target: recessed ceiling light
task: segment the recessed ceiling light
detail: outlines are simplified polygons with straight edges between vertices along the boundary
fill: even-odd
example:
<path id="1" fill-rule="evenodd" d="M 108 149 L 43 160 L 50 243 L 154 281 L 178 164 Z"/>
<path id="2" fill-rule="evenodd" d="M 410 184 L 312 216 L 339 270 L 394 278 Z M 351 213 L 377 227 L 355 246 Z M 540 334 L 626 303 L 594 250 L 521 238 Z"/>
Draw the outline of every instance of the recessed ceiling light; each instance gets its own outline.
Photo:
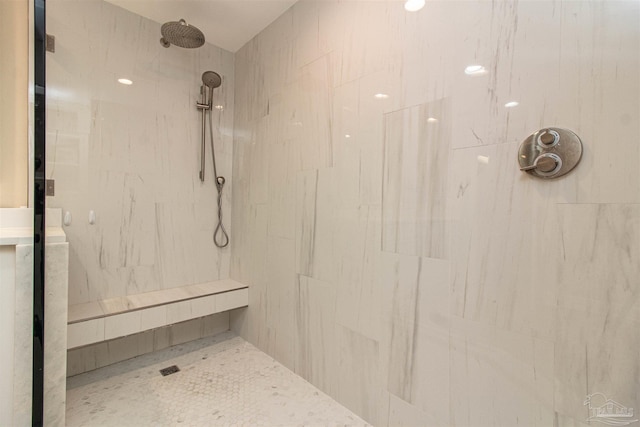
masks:
<path id="1" fill-rule="evenodd" d="M 125 85 L 131 85 L 133 84 L 132 80 L 124 78 L 120 78 L 119 77 L 118 82 Z"/>
<path id="2" fill-rule="evenodd" d="M 413 12 L 417 11 L 421 9 L 425 6 L 425 0 L 407 0 L 404 5 L 405 10 L 410 11 L 408 12 Z"/>
<path id="3" fill-rule="evenodd" d="M 483 75 L 487 73 L 487 71 L 485 67 L 481 65 L 470 65 L 465 68 L 465 74 L 473 76 L 482 75 Z"/>
<path id="4" fill-rule="evenodd" d="M 351 138 L 351 135 L 349 134 L 345 134 L 345 138 Z"/>
<path id="5" fill-rule="evenodd" d="M 380 99 L 386 99 L 390 96 L 387 94 L 382 93 L 378 93 L 374 95 L 375 98 Z"/>
<path id="6" fill-rule="evenodd" d="M 427 120 L 428 123 L 433 123 L 438 122 L 438 119 L 437 119 L 433 117 L 429 117 Z"/>
<path id="7" fill-rule="evenodd" d="M 520 104 L 516 101 L 509 101 L 511 102 L 507 102 L 504 106 L 507 108 L 512 108 L 517 106 Z"/>
<path id="8" fill-rule="evenodd" d="M 224 106 L 223 108 L 223 105 L 216 105 L 213 107 L 219 110 L 223 110 Z"/>

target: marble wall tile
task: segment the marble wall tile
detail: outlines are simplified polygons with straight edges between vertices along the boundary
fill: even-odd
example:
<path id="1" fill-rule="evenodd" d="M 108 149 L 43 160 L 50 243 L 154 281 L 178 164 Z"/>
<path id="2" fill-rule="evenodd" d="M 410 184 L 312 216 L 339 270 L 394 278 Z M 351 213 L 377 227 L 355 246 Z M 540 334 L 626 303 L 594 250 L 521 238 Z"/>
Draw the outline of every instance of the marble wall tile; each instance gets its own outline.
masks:
<path id="1" fill-rule="evenodd" d="M 239 223 L 251 229 L 250 233 L 241 233 L 232 248 L 235 255 L 232 259 L 232 276 L 251 287 L 249 294 L 249 305 L 258 308 L 254 310 L 236 310 L 231 315 L 231 320 L 235 326 L 245 327 L 246 336 L 252 336 L 252 342 L 262 349 L 266 348 L 268 337 L 266 300 L 268 279 L 267 270 L 268 236 L 267 205 L 250 205 L 244 210 L 236 208 L 240 204 L 239 198 L 235 198 L 234 210 L 237 214 L 232 218 L 235 224 Z M 247 317 L 251 321 L 244 321 Z M 246 237 L 251 239 L 245 241 Z"/>
<path id="2" fill-rule="evenodd" d="M 6 383 L 13 383 L 13 425 L 26 426 L 31 423 L 31 417 L 33 346 L 32 333 L 33 335 L 33 309 L 22 310 L 15 310 L 14 317 L 14 328 L 16 337 L 23 337 L 23 339 L 14 339 L 13 350 L 13 380 Z M 15 307 L 33 307 L 33 245 L 17 245 L 15 249 Z M 5 324 L 5 330 L 9 326 Z"/>
<path id="3" fill-rule="evenodd" d="M 422 263 L 420 258 L 397 257 L 393 262 L 387 262 L 384 283 L 388 290 L 384 295 L 392 298 L 388 310 L 391 321 L 391 330 L 389 336 L 389 368 L 388 387 L 389 391 L 407 402 L 411 402 L 412 374 L 415 354 L 414 349 L 417 325 L 418 304 L 418 295 L 421 276 Z"/>
<path id="4" fill-rule="evenodd" d="M 536 265 L 547 265 L 546 260 L 556 254 L 561 243 L 558 237 L 555 203 L 564 199 L 563 190 L 527 176 L 519 176 L 516 163 L 512 159 L 518 144 L 504 144 L 484 147 L 454 150 L 451 187 L 452 237 L 451 257 L 452 263 L 451 294 L 452 313 L 457 316 L 495 325 L 500 328 L 517 331 L 529 335 L 553 339 L 553 315 L 555 311 L 557 283 L 550 279 L 550 272 Z"/>
<path id="5" fill-rule="evenodd" d="M 292 89 L 296 91 L 294 116 L 296 120 L 295 125 L 299 138 L 295 141 L 300 147 L 300 166 L 302 170 L 330 167 L 333 163 L 332 118 L 331 110 L 332 102 L 332 76 L 327 56 L 324 56 L 300 68 L 300 75 Z"/>
<path id="6" fill-rule="evenodd" d="M 228 316 L 224 316 L 217 318 L 211 317 L 194 319 L 176 324 L 170 329 L 160 329 L 168 334 L 166 336 L 168 339 L 167 346 L 172 346 L 196 340 L 206 336 L 210 336 L 228 330 Z M 163 340 L 155 338 L 159 343 Z"/>
<path id="7" fill-rule="evenodd" d="M 243 168 L 246 174 L 246 178 L 251 182 L 251 190 L 249 194 L 249 200 L 253 203 L 267 203 L 269 198 L 269 164 L 263 161 L 268 154 L 269 140 L 271 136 L 268 130 L 268 119 L 262 120 L 259 125 L 252 129 L 250 135 L 253 141 L 247 148 L 246 161 L 247 159 L 247 167 Z"/>
<path id="8" fill-rule="evenodd" d="M 399 427 L 421 427 L 427 425 L 438 425 L 436 421 L 427 414 L 414 406 L 399 398 L 392 394 L 391 393 L 389 403 L 389 412 L 388 425 Z"/>
<path id="9" fill-rule="evenodd" d="M 140 325 L 141 331 L 145 331 L 151 329 L 161 327 L 167 325 L 167 305 L 161 305 L 163 306 L 154 307 L 142 310 L 141 314 Z"/>
<path id="10" fill-rule="evenodd" d="M 104 318 L 71 324 L 68 327 L 68 342 L 67 344 L 69 348 L 74 348 L 104 340 L 104 330 L 105 332 L 104 323 L 105 325 Z"/>
<path id="11" fill-rule="evenodd" d="M 268 332 L 267 349 L 274 354 L 278 360 L 290 369 L 294 369 L 295 357 L 295 330 L 294 326 L 295 316 L 294 304 L 296 287 L 295 260 L 295 245 L 293 240 L 270 236 L 268 242 L 267 265 L 267 285 L 265 289 L 266 297 L 264 301 L 266 313 L 266 321 Z"/>
<path id="12" fill-rule="evenodd" d="M 462 426 L 511 425 L 521 424 L 535 426 L 545 426 L 554 425 L 554 343 L 500 330 L 473 322 L 454 318 L 451 326 L 450 385 L 451 425 Z"/>
<path id="13" fill-rule="evenodd" d="M 162 349 L 188 341 L 218 334 L 229 329 L 229 312 L 212 315 L 119 338 L 69 350 L 67 354 L 67 376 L 73 376 L 85 372 L 93 370 L 144 354 Z"/>
<path id="14" fill-rule="evenodd" d="M 637 159 L 640 154 L 637 145 L 631 144 L 628 136 L 640 127 L 640 108 L 637 95 L 640 85 L 633 70 L 640 61 L 638 54 L 640 41 L 632 28 L 637 27 L 640 6 L 636 3 L 601 4 L 591 2 L 584 4 L 568 4 L 563 6 L 560 25 L 577 24 L 582 31 L 563 33 L 556 48 L 561 49 L 560 62 L 560 85 L 565 88 L 564 98 L 557 107 L 559 116 L 581 136 L 586 146 L 583 166 L 576 173 L 582 184 L 578 188 L 578 203 L 638 203 L 640 199 L 640 172 L 637 167 Z M 583 38 L 592 36 L 594 43 L 585 46 Z M 565 56 L 566 52 L 577 52 L 578 46 L 580 50 L 576 56 Z M 582 90 L 585 86 L 594 88 L 588 94 Z M 585 73 L 586 69 L 598 70 L 597 73 Z M 570 108 L 578 104 L 581 108 Z"/>
<path id="15" fill-rule="evenodd" d="M 104 350 L 106 347 L 105 341 L 91 346 L 82 347 L 67 351 L 67 376 L 69 377 L 91 370 L 96 369 L 96 359 L 101 358 L 106 359 Z"/>
<path id="16" fill-rule="evenodd" d="M 198 298 L 191 300 L 192 312 L 193 317 L 201 317 L 209 314 L 216 311 L 218 306 L 217 302 L 218 296 L 216 295 L 211 295 L 206 297 Z"/>
<path id="17" fill-rule="evenodd" d="M 313 267 L 313 271 L 312 275 L 315 279 L 331 282 L 336 280 L 338 274 L 337 257 L 335 240 L 337 233 L 336 226 L 339 221 L 340 216 L 338 211 L 334 208 L 336 203 L 337 193 L 336 189 L 340 186 L 338 179 L 336 170 L 333 168 L 318 170 L 317 192 L 315 206 L 313 245 L 313 257 L 311 262 Z"/>
<path id="18" fill-rule="evenodd" d="M 389 395 L 385 388 L 385 370 L 380 364 L 380 347 L 377 341 L 372 340 L 343 327 L 338 325 L 337 330 L 339 359 L 338 370 L 339 376 L 337 398 L 343 405 L 357 413 L 362 414 L 364 418 L 374 425 L 384 425 L 388 419 Z"/>
<path id="19" fill-rule="evenodd" d="M 341 48 L 345 42 L 348 32 L 352 31 L 354 17 L 358 8 L 356 3 L 340 2 L 329 8 L 325 7 L 319 8 L 317 17 L 319 40 L 319 47 L 323 52 L 328 53 Z"/>
<path id="20" fill-rule="evenodd" d="M 336 212 L 327 208 L 333 204 L 325 202 L 335 199 L 335 169 L 326 169 L 321 171 L 303 171 L 297 174 L 295 214 L 295 255 L 296 271 L 301 274 L 313 277 L 319 280 L 332 280 L 336 276 L 335 255 L 336 248 L 334 225 L 336 221 Z"/>
<path id="21" fill-rule="evenodd" d="M 200 98 L 201 73 L 212 69 L 222 75 L 223 85 L 215 91 L 215 104 L 222 107 L 212 113 L 218 170 L 227 180 L 223 197 L 223 214 L 229 232 L 232 182 L 231 169 L 233 147 L 234 105 L 234 55 L 208 43 L 198 50 L 164 49 L 158 42 L 160 25 L 106 2 L 98 1 L 51 1 L 47 10 L 48 30 L 57 37 L 57 53 L 48 57 L 48 109 L 47 134 L 50 145 L 47 158 L 48 177 L 57 180 L 56 196 L 48 199 L 49 205 L 71 212 L 74 221 L 65 228 L 70 245 L 70 302 L 74 304 L 226 278 L 229 273 L 230 251 L 216 249 L 211 238 L 217 222 L 216 192 L 213 178 L 210 148 L 207 143 L 205 183 L 198 180 L 200 157 L 200 115 L 194 105 Z M 122 76 L 135 82 L 127 87 L 116 82 Z M 89 210 L 96 212 L 96 224 L 88 224 Z M 77 25 L 68 26 L 70 17 L 76 18 Z"/>
<path id="22" fill-rule="evenodd" d="M 631 3 L 565 2 L 560 7 L 552 2 L 503 3 L 494 9 L 487 3 L 475 2 L 465 17 L 459 16 L 463 25 L 468 22 L 465 43 L 457 43 L 455 79 L 451 84 L 456 97 L 466 101 L 455 105 L 453 112 L 457 119 L 453 135 L 455 148 L 522 141 L 526 135 L 544 126 L 556 123 L 573 130 L 584 139 L 586 148 L 582 166 L 573 174 L 580 179 L 579 201 L 600 203 L 637 202 L 639 181 L 634 166 L 638 147 L 627 146 L 628 138 L 618 136 L 637 128 L 637 79 L 627 76 L 638 62 L 638 40 L 636 36 L 618 29 L 632 27 L 637 24 L 638 5 Z M 488 72 L 482 76 L 467 76 L 461 71 L 474 62 L 487 67 Z M 511 109 L 503 107 L 510 100 L 520 101 L 520 107 Z M 557 70 L 557 73 L 537 73 L 540 67 Z M 603 134 L 616 141 L 614 146 L 603 142 Z M 598 40 L 586 47 L 583 41 L 590 37 Z M 454 33 L 456 29 L 450 28 L 446 34 L 461 40 Z M 541 20 L 545 21 L 543 35 L 538 34 Z M 574 31 L 561 31 L 568 25 L 580 30 Z M 624 113 L 618 114 L 619 109 L 613 105 L 623 106 Z M 594 88 L 588 93 L 584 92 L 583 87 Z M 609 169 L 616 164 L 616 174 Z M 584 72 L 596 68 L 598 73 Z M 634 176 L 627 181 L 622 176 Z M 617 25 L 608 25 L 615 20 Z"/>
<path id="23" fill-rule="evenodd" d="M 270 236 L 275 236 L 292 239 L 294 235 L 296 191 L 296 172 L 293 166 L 296 164 L 295 151 L 291 149 L 291 145 L 296 142 L 292 140 L 274 140 L 268 148 L 268 169 L 269 173 L 268 178 L 268 205 L 269 213 L 268 222 L 269 226 L 268 231 Z"/>
<path id="24" fill-rule="evenodd" d="M 384 270 L 382 274 L 383 282 L 383 316 L 390 320 L 385 325 L 385 333 L 382 342 L 387 355 L 388 371 L 387 385 L 389 392 L 420 410 L 425 412 L 435 425 L 449 425 L 449 374 L 450 361 L 449 312 L 446 302 L 448 298 L 448 290 L 449 263 L 443 260 L 397 255 L 384 254 L 383 258 Z"/>
<path id="25" fill-rule="evenodd" d="M 68 279 L 68 253 L 69 243 L 63 243 L 47 244 L 45 250 L 45 311 L 46 319 L 45 323 L 44 368 L 44 418 L 47 424 L 61 426 L 65 425 L 66 401 L 66 357 L 67 335 Z"/>
<path id="26" fill-rule="evenodd" d="M 332 123 L 333 133 L 335 164 L 345 172 L 340 188 L 345 191 L 344 197 L 363 205 L 381 205 L 382 189 L 380 184 L 382 180 L 383 138 L 382 134 L 383 124 L 378 118 L 389 104 L 384 100 L 375 98 L 375 94 L 381 92 L 392 92 L 387 88 L 383 88 L 377 79 L 362 78 L 344 84 L 334 88 L 333 103 L 333 119 Z M 352 187 L 356 187 L 358 194 L 354 196 L 351 192 Z M 374 83 L 366 81 L 371 79 Z"/>
<path id="27" fill-rule="evenodd" d="M 351 139 L 343 137 L 341 142 L 336 144 L 334 152 L 335 158 L 334 165 L 330 171 L 333 203 L 339 209 L 338 217 L 342 217 L 346 215 L 352 215 L 355 209 L 360 206 L 360 177 L 364 175 L 361 164 L 361 151 L 358 144 L 351 144 L 346 141 Z M 349 214 L 345 213 L 345 209 L 351 212 Z"/>
<path id="28" fill-rule="evenodd" d="M 7 287 L 6 292 L 7 296 L 2 302 L 0 306 L 0 320 L 5 326 L 2 335 L 3 348 L 0 352 L 0 362 L 7 366 L 13 366 L 14 362 L 14 346 L 16 341 L 20 341 L 22 337 L 16 337 L 15 323 L 16 301 L 16 255 L 15 246 L 3 245 L 0 248 L 0 277 L 3 287 Z M 6 382 L 3 382 L 0 389 L 0 394 L 2 402 L 0 408 L 0 412 L 3 422 L 11 422 L 14 409 L 14 375 L 10 375 Z"/>
<path id="29" fill-rule="evenodd" d="M 320 6 L 318 2 L 307 2 L 295 8 L 291 11 L 294 52 L 293 58 L 295 67 L 299 69 L 317 60 L 324 52 L 320 49 L 319 40 L 319 32 L 318 13 Z M 309 25 L 307 24 L 314 21 L 315 25 Z"/>
<path id="30" fill-rule="evenodd" d="M 333 88 L 332 98 L 332 125 L 334 148 L 336 158 L 340 158 L 340 150 L 344 147 L 354 145 L 359 141 L 358 125 L 359 117 L 359 96 L 358 98 L 359 83 L 358 79 Z"/>
<path id="31" fill-rule="evenodd" d="M 271 24 L 261 32 L 261 36 L 253 39 L 246 44 L 249 49 L 236 52 L 236 56 L 245 58 L 250 57 L 255 59 L 257 57 L 261 58 L 261 62 L 264 66 L 265 89 L 269 97 L 280 92 L 284 86 L 291 84 L 294 80 L 297 72 L 297 63 L 294 63 L 294 49 L 296 48 L 295 35 L 296 31 L 293 27 L 293 10 L 290 9 L 286 11 Z M 277 60 L 263 61 L 268 58 L 277 58 Z M 251 55 L 246 54 L 251 51 Z"/>
<path id="32" fill-rule="evenodd" d="M 119 337 L 129 335 L 135 333 L 139 333 L 141 330 L 141 311 L 138 310 L 127 313 L 122 313 L 104 318 L 105 331 L 104 334 L 105 335 L 104 339 L 108 340 Z"/>
<path id="33" fill-rule="evenodd" d="M 250 278 L 249 282 L 253 288 L 255 286 L 265 287 L 267 282 L 267 266 L 266 255 L 268 248 L 268 229 L 267 210 L 265 205 L 258 205 L 253 212 L 255 220 L 251 222 L 252 228 L 252 239 L 247 261 L 250 267 Z"/>
<path id="34" fill-rule="evenodd" d="M 335 351 L 337 343 L 334 318 L 336 309 L 336 285 L 319 281 L 299 274 L 296 296 L 296 358 L 294 371 L 316 385 L 327 394 L 335 396 L 337 392 L 337 380 L 338 356 Z"/>
<path id="35" fill-rule="evenodd" d="M 391 113 L 385 115 L 385 133 L 383 195 L 382 201 L 383 211 L 383 250 L 391 252 L 435 258 L 447 258 L 448 246 L 446 201 L 449 154 L 449 144 L 448 127 L 451 119 L 446 99 Z"/>
<path id="36" fill-rule="evenodd" d="M 559 209 L 562 243 L 562 251 L 555 261 L 555 277 L 559 284 L 558 303 L 555 316 L 556 326 L 556 349 L 555 354 L 556 376 L 556 406 L 559 413 L 570 418 L 585 420 L 587 412 L 582 404 L 588 394 L 599 392 L 627 407 L 640 408 L 640 367 L 638 363 L 640 338 L 637 332 L 640 325 L 640 267 L 637 261 L 640 250 L 640 205 L 621 205 L 581 204 L 577 205 L 561 205 Z"/>
<path id="37" fill-rule="evenodd" d="M 296 271 L 300 274 L 307 276 L 312 276 L 314 271 L 314 255 L 316 226 L 318 178 L 318 171 L 305 171 L 297 175 L 297 181 L 296 208 L 295 212 L 296 218 Z"/>
<path id="38" fill-rule="evenodd" d="M 254 59 L 248 56 L 238 55 L 236 58 L 236 67 L 237 71 L 235 75 L 236 81 L 248 82 L 245 86 L 236 88 L 234 97 L 237 104 L 252 106 L 238 112 L 234 119 L 238 125 L 248 121 L 253 121 L 261 118 L 268 114 L 269 108 L 268 94 L 264 79 L 264 66 Z M 247 46 L 247 50 L 251 50 L 251 41 Z"/>
<path id="39" fill-rule="evenodd" d="M 242 289 L 230 292 L 226 292 L 215 295 L 215 308 L 216 312 L 220 312 L 229 310 L 248 305 L 249 299 L 249 288 L 244 288 L 246 289 Z"/>
<path id="40" fill-rule="evenodd" d="M 199 325 L 200 329 L 201 337 L 207 337 L 217 335 L 221 333 L 229 330 L 229 312 L 222 312 L 214 314 L 198 319 L 193 319 L 197 322 L 193 322 Z"/>
<path id="41" fill-rule="evenodd" d="M 299 3 L 236 54 L 236 97 L 234 169 L 234 229 L 239 234 L 232 255 L 232 277 L 253 280 L 249 307 L 233 314 L 232 327 L 275 358 L 305 362 L 299 372 L 317 385 L 336 388 L 335 398 L 375 425 L 585 425 L 587 379 L 628 406 L 637 407 L 637 346 L 621 347 L 639 319 L 633 284 L 636 223 L 634 210 L 640 196 L 636 136 L 638 129 L 639 5 L 633 2 L 482 2 L 452 2 L 432 1 L 417 13 L 407 13 L 399 2 L 312 2 Z M 519 171 L 516 157 L 519 143 L 536 130 L 549 125 L 571 128 L 582 137 L 585 149 L 581 164 L 570 174 L 557 180 L 539 181 Z M 339 352 L 337 382 L 326 367 L 333 355 L 318 361 L 308 350 L 331 338 L 332 329 Z M 281 337 L 321 327 L 323 332 L 291 343 Z M 483 74 L 466 75 L 465 67 L 476 64 L 486 67 Z M 290 288 L 291 270 L 303 280 Z M 615 364 L 608 379 L 602 360 Z M 518 107 L 506 108 L 507 101 L 519 101 Z"/>
<path id="42" fill-rule="evenodd" d="M 345 16 L 338 22 L 332 19 L 336 15 L 326 12 L 319 12 L 323 18 L 320 22 L 320 28 L 321 40 L 325 43 L 334 44 L 336 76 L 335 80 L 338 85 L 388 68 L 395 58 L 399 51 L 396 44 L 397 27 L 392 20 L 394 6 L 392 2 L 362 2 L 351 5 L 346 5 L 340 10 Z M 327 35 L 331 32 L 336 32 L 331 36 Z M 368 31 L 362 31 L 366 28 L 372 29 Z M 322 9 L 334 9 L 328 7 Z"/>
<path id="43" fill-rule="evenodd" d="M 340 225 L 340 232 L 337 237 L 338 247 L 340 255 L 340 275 L 338 279 L 338 292 L 336 306 L 336 323 L 340 324 L 373 340 L 380 341 L 383 335 L 383 320 L 381 316 L 384 296 L 381 283 L 383 279 L 383 257 L 380 247 L 380 219 L 381 211 L 379 206 L 361 206 L 355 210 L 352 217 L 343 216 Z"/>
<path id="44" fill-rule="evenodd" d="M 192 308 L 191 299 L 186 301 L 182 301 L 170 304 L 167 305 L 167 320 L 170 324 L 182 322 L 193 318 L 192 313 Z"/>
<path id="45" fill-rule="evenodd" d="M 2 357 L 3 361 L 9 368 L 9 372 L 1 390 L 3 396 L 2 419 L 11 425 L 29 425 L 31 421 L 32 399 L 33 323 L 33 244 L 12 246 L 2 246 L 0 252 L 0 262 L 2 266 L 2 281 L 7 295 L 5 299 L 11 302 L 11 307 L 2 307 L 9 314 L 8 318 L 3 318 L 5 331 L 9 332 L 11 336 L 4 336 L 9 358 Z M 44 331 L 45 344 L 44 349 L 43 415 L 46 425 L 61 426 L 65 424 L 66 378 L 67 305 L 68 259 L 68 243 L 47 243 L 45 258 L 45 307 L 46 319 Z"/>
<path id="46" fill-rule="evenodd" d="M 218 250 L 213 241 L 213 233 L 216 225 L 208 219 L 203 217 L 200 211 L 201 207 L 198 203 L 186 205 L 174 203 L 168 204 L 158 204 L 155 207 L 156 226 L 155 239 L 158 267 L 162 273 L 158 275 L 164 288 L 171 288 L 193 283 L 201 283 L 226 278 L 228 271 L 228 250 Z"/>

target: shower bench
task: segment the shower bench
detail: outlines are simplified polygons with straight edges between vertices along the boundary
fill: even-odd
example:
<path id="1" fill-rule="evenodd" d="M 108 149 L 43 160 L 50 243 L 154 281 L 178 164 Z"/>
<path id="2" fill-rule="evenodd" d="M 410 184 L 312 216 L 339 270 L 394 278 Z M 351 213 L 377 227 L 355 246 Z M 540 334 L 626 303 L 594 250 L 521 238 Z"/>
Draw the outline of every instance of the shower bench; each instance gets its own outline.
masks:
<path id="1" fill-rule="evenodd" d="M 67 349 L 75 348 L 121 337 L 209 315 L 248 306 L 248 286 L 230 279 L 168 289 L 80 304 L 70 305 L 68 313 L 67 338 Z"/>

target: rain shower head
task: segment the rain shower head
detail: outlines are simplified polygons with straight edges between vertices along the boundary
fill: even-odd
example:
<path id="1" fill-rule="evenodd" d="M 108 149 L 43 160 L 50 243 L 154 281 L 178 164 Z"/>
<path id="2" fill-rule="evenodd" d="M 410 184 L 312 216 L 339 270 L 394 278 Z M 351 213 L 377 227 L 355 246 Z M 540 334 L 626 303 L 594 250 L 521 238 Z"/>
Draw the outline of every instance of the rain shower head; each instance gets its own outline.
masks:
<path id="1" fill-rule="evenodd" d="M 174 21 L 168 22 L 162 25 L 161 30 L 162 37 L 159 42 L 167 49 L 171 44 L 184 48 L 196 48 L 200 47 L 204 44 L 205 40 L 204 34 L 195 26 L 187 24 L 183 18 L 178 21 Z"/>
<path id="2" fill-rule="evenodd" d="M 205 71 L 202 76 L 202 78 L 203 84 L 212 89 L 214 89 L 220 86 L 222 82 L 220 75 L 215 72 L 211 71 Z"/>

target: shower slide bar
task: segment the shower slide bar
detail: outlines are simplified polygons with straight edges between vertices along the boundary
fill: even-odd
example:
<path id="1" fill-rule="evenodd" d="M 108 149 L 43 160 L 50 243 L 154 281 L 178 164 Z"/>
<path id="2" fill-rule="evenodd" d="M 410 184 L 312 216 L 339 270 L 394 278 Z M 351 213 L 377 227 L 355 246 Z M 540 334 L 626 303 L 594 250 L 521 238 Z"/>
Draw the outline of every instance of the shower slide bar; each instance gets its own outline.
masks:
<path id="1" fill-rule="evenodd" d="M 211 103 L 207 101 L 207 90 L 204 84 L 201 88 L 201 96 L 202 94 L 201 102 L 196 104 L 198 109 L 202 111 L 202 122 L 201 145 L 201 164 L 200 168 L 199 177 L 200 181 L 204 182 L 205 178 L 205 168 L 206 134 L 206 117 L 207 111 L 211 109 Z"/>

